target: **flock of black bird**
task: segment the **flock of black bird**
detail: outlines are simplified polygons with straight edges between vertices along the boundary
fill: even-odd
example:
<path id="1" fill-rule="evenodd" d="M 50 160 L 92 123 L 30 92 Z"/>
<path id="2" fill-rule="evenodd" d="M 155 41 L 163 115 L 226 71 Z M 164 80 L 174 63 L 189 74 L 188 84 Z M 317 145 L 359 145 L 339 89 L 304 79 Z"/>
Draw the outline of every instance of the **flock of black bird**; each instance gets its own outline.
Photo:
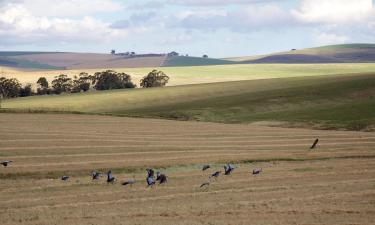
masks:
<path id="1" fill-rule="evenodd" d="M 155 177 L 155 173 L 153 169 L 146 169 L 147 173 L 146 182 L 148 187 L 153 187 L 158 181 L 160 185 L 161 184 L 166 184 L 168 181 L 168 177 L 164 174 L 157 171 L 156 174 L 156 179 Z M 223 171 L 216 171 L 210 175 L 208 181 L 201 184 L 200 186 L 201 188 L 209 186 L 213 180 L 211 179 L 217 179 Z M 235 170 L 235 166 L 231 164 L 226 164 L 228 165 L 224 165 L 224 175 L 228 176 Z M 117 179 L 112 175 L 112 171 L 107 171 L 107 183 L 111 183 L 113 184 Z M 97 171 L 93 171 L 91 175 L 92 180 L 98 180 L 102 177 L 102 173 Z M 137 182 L 134 178 L 120 183 L 125 186 L 129 185 L 131 186 Z M 252 170 L 252 175 L 257 175 L 262 172 L 262 168 L 256 168 Z M 0 162 L 4 167 L 8 167 L 13 161 L 9 160 L 4 161 Z M 319 139 L 316 139 L 310 149 L 311 150 L 316 148 L 319 141 Z M 203 165 L 202 171 L 206 171 L 212 167 L 209 165 Z M 63 175 L 61 178 L 62 181 L 68 181 L 71 177 Z"/>

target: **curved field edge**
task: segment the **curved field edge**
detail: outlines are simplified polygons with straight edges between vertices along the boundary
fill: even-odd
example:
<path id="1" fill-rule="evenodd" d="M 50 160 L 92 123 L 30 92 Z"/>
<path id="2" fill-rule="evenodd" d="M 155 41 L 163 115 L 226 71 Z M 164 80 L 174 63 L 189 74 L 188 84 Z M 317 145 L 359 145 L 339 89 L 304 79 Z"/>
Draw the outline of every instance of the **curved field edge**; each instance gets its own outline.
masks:
<path id="1" fill-rule="evenodd" d="M 25 112 L 68 112 L 122 116 L 173 119 L 178 120 L 190 120 L 225 123 L 257 123 L 274 126 L 313 127 L 311 128 L 326 129 L 362 130 L 372 131 L 375 126 L 375 73 L 367 74 L 322 76 L 315 77 L 285 78 L 217 83 L 148 89 L 122 90 L 55 96 L 39 96 L 7 100 L 3 102 L 3 109 Z"/>

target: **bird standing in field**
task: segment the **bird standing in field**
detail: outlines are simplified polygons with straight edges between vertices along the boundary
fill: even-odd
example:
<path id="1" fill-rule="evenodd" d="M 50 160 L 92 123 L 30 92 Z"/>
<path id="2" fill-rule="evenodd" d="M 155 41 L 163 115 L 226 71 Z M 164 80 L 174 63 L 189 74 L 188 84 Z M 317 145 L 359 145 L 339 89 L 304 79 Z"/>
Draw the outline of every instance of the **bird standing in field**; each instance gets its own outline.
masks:
<path id="1" fill-rule="evenodd" d="M 157 176 L 156 181 L 159 181 L 159 184 L 162 184 L 167 183 L 167 176 L 164 174 L 159 173 L 161 172 L 157 172 Z"/>
<path id="2" fill-rule="evenodd" d="M 93 171 L 91 175 L 92 176 L 92 180 L 96 180 L 100 179 L 101 173 L 96 171 Z"/>
<path id="3" fill-rule="evenodd" d="M 4 167 L 8 167 L 7 166 L 14 161 L 9 160 L 4 160 L 6 161 L 2 161 L 0 164 L 4 166 Z"/>
<path id="4" fill-rule="evenodd" d="M 152 169 L 146 169 L 147 173 L 148 173 L 147 177 L 151 177 L 154 178 L 154 170 Z"/>
<path id="5" fill-rule="evenodd" d="M 318 137 L 314 142 L 312 146 L 311 145 L 310 150 L 315 149 L 316 148 L 319 141 Z"/>
<path id="6" fill-rule="evenodd" d="M 113 176 L 111 171 L 108 171 L 107 176 L 107 183 L 114 183 L 115 179 L 115 177 Z"/>
<path id="7" fill-rule="evenodd" d="M 226 175 L 230 175 L 234 169 L 234 166 L 231 164 L 227 164 L 229 165 L 224 166 L 224 172 L 225 170 L 224 174 Z"/>
<path id="8" fill-rule="evenodd" d="M 155 185 L 155 181 L 153 177 L 147 177 L 146 180 L 148 187 L 153 187 Z"/>
<path id="9" fill-rule="evenodd" d="M 68 176 L 63 176 L 62 175 L 61 180 L 66 181 L 68 181 L 70 177 Z"/>
<path id="10" fill-rule="evenodd" d="M 255 168 L 257 169 L 253 169 L 252 174 L 255 175 L 259 174 L 263 171 L 262 170 L 261 168 Z"/>
<path id="11" fill-rule="evenodd" d="M 215 178 L 219 177 L 219 176 L 221 172 L 222 171 L 217 171 L 211 175 L 210 178 L 214 177 Z"/>
<path id="12" fill-rule="evenodd" d="M 146 181 L 148 186 L 149 187 L 153 187 L 155 184 L 154 174 L 154 170 L 152 169 L 146 169 L 147 173 Z"/>
<path id="13" fill-rule="evenodd" d="M 202 170 L 203 171 L 204 171 L 210 168 L 210 165 L 203 165 Z"/>

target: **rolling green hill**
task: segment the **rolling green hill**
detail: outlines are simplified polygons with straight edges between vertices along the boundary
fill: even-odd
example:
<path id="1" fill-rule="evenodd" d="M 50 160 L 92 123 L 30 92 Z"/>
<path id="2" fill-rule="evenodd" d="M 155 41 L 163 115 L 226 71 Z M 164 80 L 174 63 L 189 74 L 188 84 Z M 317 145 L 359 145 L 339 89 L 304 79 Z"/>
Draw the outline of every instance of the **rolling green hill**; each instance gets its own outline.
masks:
<path id="1" fill-rule="evenodd" d="M 165 55 L 141 55 L 133 57 L 129 57 L 118 55 L 91 53 L 48 52 L 0 52 L 0 66 L 30 69 L 50 69 L 54 70 L 61 69 L 84 69 L 117 68 L 172 67 L 182 67 L 220 65 L 241 64 L 322 64 L 349 63 L 368 63 L 375 62 L 375 44 L 348 44 L 344 45 L 336 45 L 313 48 L 292 50 L 290 51 L 260 56 L 239 57 L 235 58 L 221 59 L 184 56 L 176 56 L 168 57 Z"/>
<path id="2" fill-rule="evenodd" d="M 168 57 L 165 62 L 163 66 L 166 67 L 172 67 L 191 66 L 198 66 L 217 65 L 236 64 L 236 62 L 231 61 L 227 60 L 215 59 L 211 58 L 195 57 L 178 56 L 174 57 Z"/>
<path id="3" fill-rule="evenodd" d="M 260 56 L 239 57 L 235 58 L 228 58 L 228 60 L 245 63 L 350 63 L 356 63 L 363 62 L 361 63 L 375 62 L 375 44 L 346 44 L 342 45 L 338 45 L 324 46 L 315 48 L 311 48 L 298 50 L 294 50 L 266 55 Z"/>
<path id="4" fill-rule="evenodd" d="M 293 126 L 310 126 L 318 128 L 324 128 L 358 130 L 373 129 L 375 122 L 375 73 L 368 74 L 342 75 L 269 79 L 180 86 L 163 88 L 127 90 L 122 90 L 55 96 L 46 96 L 12 99 L 4 101 L 3 107 L 14 110 L 29 111 L 59 111 L 102 114 L 124 116 L 145 117 L 230 123 L 249 123 L 260 122 L 272 125 Z"/>
<path id="5" fill-rule="evenodd" d="M 41 63 L 28 60 L 19 59 L 10 57 L 2 56 L 0 56 L 0 66 L 2 66 L 14 68 L 26 69 L 43 70 L 60 70 L 65 68 L 63 67 L 54 66 L 47 64 Z"/>

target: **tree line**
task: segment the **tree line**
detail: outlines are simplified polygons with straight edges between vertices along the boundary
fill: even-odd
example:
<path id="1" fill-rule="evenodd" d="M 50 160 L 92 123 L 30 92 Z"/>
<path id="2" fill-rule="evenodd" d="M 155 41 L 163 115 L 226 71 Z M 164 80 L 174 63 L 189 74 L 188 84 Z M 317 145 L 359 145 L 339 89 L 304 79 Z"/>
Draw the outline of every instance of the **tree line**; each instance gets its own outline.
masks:
<path id="1" fill-rule="evenodd" d="M 37 81 L 37 86 L 36 93 L 31 84 L 27 84 L 23 86 L 21 84 L 17 79 L 13 78 L 8 79 L 4 77 L 0 77 L 0 98 L 10 98 L 23 97 L 35 95 L 44 95 L 68 93 L 75 93 L 86 92 L 93 89 L 99 91 L 117 89 L 136 88 L 137 86 L 132 81 L 131 76 L 125 73 L 121 73 L 111 70 L 107 70 L 102 72 L 97 72 L 92 75 L 83 72 L 71 78 L 68 75 L 62 74 L 55 77 L 50 84 L 45 77 L 40 77 Z M 162 71 L 153 70 L 141 79 L 140 85 L 142 88 L 163 87 L 168 83 L 169 77 Z"/>

